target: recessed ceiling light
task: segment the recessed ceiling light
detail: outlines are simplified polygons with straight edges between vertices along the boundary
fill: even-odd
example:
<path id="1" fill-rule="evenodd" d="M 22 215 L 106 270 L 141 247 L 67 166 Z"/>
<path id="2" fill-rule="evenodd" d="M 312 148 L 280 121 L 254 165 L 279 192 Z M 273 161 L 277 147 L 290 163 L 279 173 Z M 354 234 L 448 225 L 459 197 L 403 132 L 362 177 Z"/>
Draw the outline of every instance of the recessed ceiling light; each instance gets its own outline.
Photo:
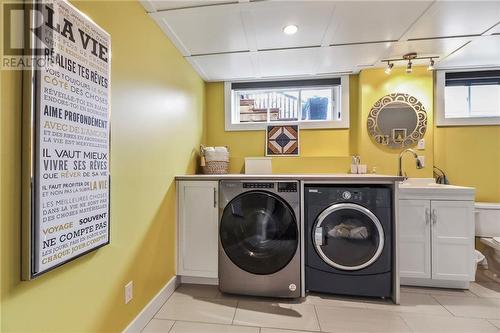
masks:
<path id="1" fill-rule="evenodd" d="M 292 35 L 296 33 L 298 31 L 298 27 L 295 25 L 288 25 L 283 28 L 283 32 L 288 35 Z"/>

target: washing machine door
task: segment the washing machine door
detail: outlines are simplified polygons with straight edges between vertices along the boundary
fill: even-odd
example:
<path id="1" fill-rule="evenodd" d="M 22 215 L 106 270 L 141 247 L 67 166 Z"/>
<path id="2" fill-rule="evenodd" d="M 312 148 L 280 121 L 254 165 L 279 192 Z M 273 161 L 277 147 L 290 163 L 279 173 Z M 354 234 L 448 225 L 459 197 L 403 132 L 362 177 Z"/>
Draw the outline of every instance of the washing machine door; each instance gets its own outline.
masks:
<path id="1" fill-rule="evenodd" d="M 293 210 L 279 197 L 271 193 L 259 191 L 251 191 L 242 194 L 233 199 L 224 209 L 220 225 L 220 242 L 225 252 L 232 262 L 244 271 L 255 274 L 264 275 L 272 274 L 284 268 L 292 259 L 297 251 L 298 243 L 298 225 Z"/>
<path id="2" fill-rule="evenodd" d="M 384 235 L 383 228 L 379 220 L 371 211 L 360 205 L 352 203 L 340 203 L 331 205 L 322 212 L 320 214 L 316 220 L 312 231 L 313 243 L 318 255 L 330 266 L 340 270 L 352 271 L 362 269 L 370 265 L 378 259 L 382 252 L 384 245 Z"/>

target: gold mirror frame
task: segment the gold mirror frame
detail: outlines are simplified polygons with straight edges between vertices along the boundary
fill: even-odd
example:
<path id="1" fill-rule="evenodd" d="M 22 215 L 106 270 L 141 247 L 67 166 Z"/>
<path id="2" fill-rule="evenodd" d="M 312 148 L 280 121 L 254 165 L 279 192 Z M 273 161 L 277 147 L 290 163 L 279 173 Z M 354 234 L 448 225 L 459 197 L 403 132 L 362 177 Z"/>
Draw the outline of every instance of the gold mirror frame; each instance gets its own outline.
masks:
<path id="1" fill-rule="evenodd" d="M 392 93 L 381 98 L 374 104 L 369 113 L 367 121 L 367 125 L 368 133 L 376 143 L 391 148 L 403 148 L 413 146 L 417 144 L 419 140 L 423 138 L 427 128 L 427 114 L 425 108 L 419 100 L 413 96 L 403 93 Z M 417 124 L 414 130 L 410 133 L 400 142 L 396 142 L 393 137 L 382 132 L 378 124 L 378 118 L 379 114 L 387 104 L 398 102 L 407 104 L 416 112 Z"/>

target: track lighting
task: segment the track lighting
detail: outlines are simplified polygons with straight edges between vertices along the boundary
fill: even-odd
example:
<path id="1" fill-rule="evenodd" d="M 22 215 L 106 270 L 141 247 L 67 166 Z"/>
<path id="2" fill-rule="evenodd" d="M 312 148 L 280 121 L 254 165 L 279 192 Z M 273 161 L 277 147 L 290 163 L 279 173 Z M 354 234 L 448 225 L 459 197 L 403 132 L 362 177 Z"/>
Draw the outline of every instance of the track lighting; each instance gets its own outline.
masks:
<path id="1" fill-rule="evenodd" d="M 430 58 L 430 62 L 428 67 L 427 70 L 429 71 L 433 71 L 435 69 L 434 66 L 434 62 L 433 58 Z"/>
<path id="2" fill-rule="evenodd" d="M 403 60 L 408 60 L 407 66 L 406 67 L 406 73 L 412 73 L 412 60 L 417 58 L 417 54 L 413 52 L 411 53 L 410 53 L 403 55 Z"/>
<path id="3" fill-rule="evenodd" d="M 386 59 L 382 59 L 381 62 L 387 63 L 387 68 L 386 66 L 385 71 L 386 75 L 391 73 L 395 63 L 399 62 L 406 61 L 406 73 L 410 74 L 413 70 L 413 60 L 429 59 L 429 65 L 427 68 L 427 70 L 431 71 L 435 69 L 434 67 L 435 61 L 434 59 L 439 58 L 439 56 L 430 56 L 418 57 L 416 52 L 411 52 L 413 53 L 408 53 L 404 55 L 400 58 Z"/>
<path id="4" fill-rule="evenodd" d="M 408 60 L 408 63 L 406 69 L 406 73 L 412 73 L 412 64 L 411 60 Z"/>
<path id="5" fill-rule="evenodd" d="M 390 74 L 394 65 L 392 62 L 391 64 L 388 60 L 387 64 L 387 68 L 385 69 L 385 73 L 388 74 Z"/>

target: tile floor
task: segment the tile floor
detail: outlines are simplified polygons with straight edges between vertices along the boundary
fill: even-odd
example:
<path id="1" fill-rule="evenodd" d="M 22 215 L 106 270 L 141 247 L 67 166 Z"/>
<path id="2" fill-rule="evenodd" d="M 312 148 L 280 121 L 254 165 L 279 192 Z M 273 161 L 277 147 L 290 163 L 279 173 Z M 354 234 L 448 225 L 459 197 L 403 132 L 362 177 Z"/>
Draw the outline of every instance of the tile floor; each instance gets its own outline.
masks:
<path id="1" fill-rule="evenodd" d="M 311 294 L 301 300 L 284 300 L 226 295 L 219 292 L 216 286 L 188 285 L 180 286 L 142 331 L 146 333 L 157 332 L 182 333 L 283 333 L 330 332 L 500 332 L 500 284 L 482 280 L 472 284 L 470 291 L 409 287 L 401 287 L 401 306 L 394 305 L 387 301 L 363 298 L 338 297 L 329 295 Z"/>

